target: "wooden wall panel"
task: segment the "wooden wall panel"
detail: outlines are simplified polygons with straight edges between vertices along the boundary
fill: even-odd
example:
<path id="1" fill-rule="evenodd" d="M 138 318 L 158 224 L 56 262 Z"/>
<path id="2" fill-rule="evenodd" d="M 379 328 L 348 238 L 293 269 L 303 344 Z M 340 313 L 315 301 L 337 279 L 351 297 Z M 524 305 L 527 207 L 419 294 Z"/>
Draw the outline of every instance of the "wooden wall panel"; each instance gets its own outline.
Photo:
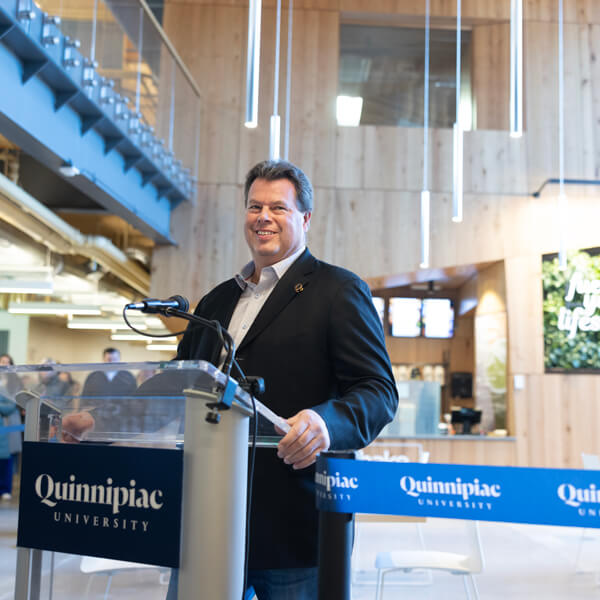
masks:
<path id="1" fill-rule="evenodd" d="M 367 6 L 363 0 L 340 0 L 340 10 L 346 12 L 397 14 L 411 16 L 419 16 L 424 14 L 425 8 L 425 3 L 412 0 L 370 0 Z M 510 15 L 510 0 L 463 0 L 460 8 L 464 19 L 508 19 Z M 432 0 L 430 4 L 431 15 L 438 17 L 456 17 L 456 0 Z"/>
<path id="2" fill-rule="evenodd" d="M 365 147 L 364 156 L 365 188 L 384 189 L 420 190 L 422 186 L 423 172 L 423 130 L 418 128 L 380 127 L 364 127 L 365 133 L 364 143 Z"/>
<path id="3" fill-rule="evenodd" d="M 566 23 L 600 23 L 600 7 L 595 0 L 566 0 L 563 7 L 564 15 L 564 19 Z M 526 0 L 523 4 L 524 18 L 529 21 L 536 21 L 557 22 L 558 18 L 558 3 L 554 0 Z"/>
<path id="4" fill-rule="evenodd" d="M 344 134 L 344 151 L 360 173 L 364 173 L 364 188 L 371 189 L 402 190 L 421 191 L 423 179 L 423 130 L 418 128 L 382 127 L 367 126 L 359 128 L 362 134 Z M 479 130 L 464 132 L 464 194 L 524 194 L 528 192 L 527 176 L 526 143 L 524 139 L 511 139 L 507 131 Z M 435 192 L 450 192 L 452 188 L 452 131 L 448 130 L 431 130 L 429 145 L 429 177 L 430 189 Z M 357 174 L 352 179 L 347 181 L 343 187 L 350 187 L 350 181 L 359 181 Z"/>
<path id="5" fill-rule="evenodd" d="M 450 342 L 450 357 L 449 372 L 474 372 L 474 318 L 470 315 L 456 318 L 454 335 Z"/>
<path id="6" fill-rule="evenodd" d="M 444 340 L 420 338 L 394 338 L 386 335 L 386 343 L 392 364 L 415 363 L 436 363 L 440 364 L 444 363 L 450 350 L 450 340 Z"/>
<path id="7" fill-rule="evenodd" d="M 538 374 L 543 373 L 543 330 L 542 307 L 541 256 L 528 255 L 524 256 L 505 259 L 507 311 L 509 335 L 508 346 L 508 354 L 512 372 L 519 374 L 523 373 Z"/>
<path id="8" fill-rule="evenodd" d="M 598 72 L 594 53 L 600 43 L 598 26 L 571 24 L 564 27 L 565 93 L 565 177 L 575 179 L 594 179 L 600 170 L 598 151 L 600 144 L 597 119 L 593 116 L 598 107 L 600 91 L 598 83 L 593 79 Z M 535 102 L 528 102 L 526 108 L 527 130 L 527 153 L 529 188 L 533 190 L 549 177 L 559 177 L 558 152 L 558 82 L 557 65 L 554 60 L 548 60 L 548 56 L 557 57 L 557 24 L 532 22 L 525 29 L 525 48 L 526 96 L 539 99 Z"/>
<path id="9" fill-rule="evenodd" d="M 182 244 L 178 247 L 164 248 L 153 256 L 153 273 L 160 273 L 159 277 L 152 276 L 151 295 L 157 297 L 167 297 L 173 293 L 179 293 L 187 297 L 193 303 L 217 284 L 233 276 L 249 259 L 249 253 L 243 237 L 243 225 L 244 215 L 242 190 L 240 186 L 220 185 L 201 185 L 198 192 L 198 201 L 196 205 L 184 205 L 181 210 L 174 213 L 174 226 L 185 233 Z"/>
<path id="10" fill-rule="evenodd" d="M 364 183 L 365 146 L 364 142 L 365 134 L 365 127 L 337 127 L 336 134 L 336 144 L 335 187 L 340 188 L 349 188 L 362 189 L 366 187 Z"/>
<path id="11" fill-rule="evenodd" d="M 528 188 L 533 191 L 547 178 L 557 174 L 558 160 L 558 146 L 557 142 L 558 122 L 557 101 L 558 83 L 556 62 L 547 58 L 557 56 L 557 24 L 527 22 L 524 32 L 524 81 L 526 98 L 538 98 L 538 102 L 527 102 L 524 111 L 527 124 L 527 164 Z"/>
<path id="12" fill-rule="evenodd" d="M 294 19 L 294 33 L 292 103 L 293 127 L 290 136 L 290 160 L 305 165 L 316 186 L 335 186 L 335 156 L 336 142 L 335 101 L 338 85 L 339 13 L 323 11 L 301 11 Z"/>
<path id="13" fill-rule="evenodd" d="M 472 464 L 506 466 L 512 466 L 516 464 L 516 444 L 514 440 L 497 439 L 493 440 L 478 440 L 474 439 L 464 440 L 459 436 L 450 436 L 437 439 L 426 438 L 421 440 L 409 439 L 400 439 L 389 444 L 379 442 L 365 449 L 365 453 L 369 455 L 382 455 L 386 451 L 392 456 L 403 454 L 416 461 L 415 450 L 410 445 L 416 441 L 422 444 L 423 450 L 430 452 L 429 462 L 438 463 Z M 401 443 L 407 443 L 408 447 L 401 447 Z"/>
<path id="14" fill-rule="evenodd" d="M 509 128 L 509 104 L 506 97 L 508 93 L 510 81 L 510 23 L 490 24 L 486 23 L 472 27 L 471 47 L 472 75 L 472 92 L 476 106 L 476 129 L 504 130 Z M 506 94 L 502 95 L 497 93 L 499 89 L 506 90 Z"/>
<path id="15" fill-rule="evenodd" d="M 529 192 L 527 178 L 527 147 L 525 138 L 511 138 L 508 132 L 508 120 L 503 124 L 505 131 L 479 130 L 464 133 L 464 189 L 466 193 L 477 194 L 508 194 L 525 195 Z"/>
<path id="16" fill-rule="evenodd" d="M 599 377 L 590 375 L 570 376 L 553 374 L 525 376 L 525 388 L 515 393 L 517 457 L 519 466 L 530 466 L 564 468 L 581 468 L 581 452 L 600 453 L 600 441 L 597 434 L 597 426 L 600 415 L 599 400 L 600 386 Z"/>
<path id="17" fill-rule="evenodd" d="M 231 150 L 238 147 L 240 140 L 239 122 L 242 111 L 245 65 L 245 51 L 241 40 L 246 38 L 247 26 L 247 9 L 224 6 L 204 6 L 191 4 L 176 4 L 165 10 L 165 31 L 176 43 L 177 49 L 202 91 L 202 103 L 199 172 L 199 181 L 204 183 L 211 182 L 233 183 L 237 182 L 238 164 L 238 153 Z M 185 119 L 180 121 L 184 127 L 190 125 Z"/>
<path id="18" fill-rule="evenodd" d="M 476 310 L 476 316 L 506 312 L 506 295 L 505 272 L 504 262 L 500 262 L 479 272 L 477 278 L 477 288 L 478 304 Z"/>

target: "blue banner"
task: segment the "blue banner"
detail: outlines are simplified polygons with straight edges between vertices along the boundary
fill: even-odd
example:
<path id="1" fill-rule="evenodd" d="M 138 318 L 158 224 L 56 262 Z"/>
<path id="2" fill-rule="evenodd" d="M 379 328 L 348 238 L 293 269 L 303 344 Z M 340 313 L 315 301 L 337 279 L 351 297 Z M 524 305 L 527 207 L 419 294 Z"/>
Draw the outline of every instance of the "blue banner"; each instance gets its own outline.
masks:
<path id="1" fill-rule="evenodd" d="M 23 547 L 94 556 L 172 567 L 179 565 L 183 454 L 181 450 L 111 446 L 107 445 L 24 442 L 23 447 L 17 545 Z"/>
<path id="2" fill-rule="evenodd" d="M 399 463 L 332 458 L 319 456 L 315 473 L 317 508 L 328 512 L 389 514 L 396 515 L 449 518 L 600 528 L 600 471 L 581 470 L 439 464 Z"/>

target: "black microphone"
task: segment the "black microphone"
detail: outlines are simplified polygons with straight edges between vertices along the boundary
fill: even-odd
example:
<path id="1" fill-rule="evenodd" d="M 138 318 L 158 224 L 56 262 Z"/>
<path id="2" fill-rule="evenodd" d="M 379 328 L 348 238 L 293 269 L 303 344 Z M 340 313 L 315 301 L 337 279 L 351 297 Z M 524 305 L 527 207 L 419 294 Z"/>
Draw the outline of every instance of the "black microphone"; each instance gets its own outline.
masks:
<path id="1" fill-rule="evenodd" d="M 169 309 L 174 309 L 187 312 L 189 308 L 189 303 L 187 299 L 179 295 L 175 295 L 165 300 L 149 298 L 144 299 L 140 302 L 127 304 L 125 308 L 132 310 L 139 310 L 144 313 L 164 313 Z"/>

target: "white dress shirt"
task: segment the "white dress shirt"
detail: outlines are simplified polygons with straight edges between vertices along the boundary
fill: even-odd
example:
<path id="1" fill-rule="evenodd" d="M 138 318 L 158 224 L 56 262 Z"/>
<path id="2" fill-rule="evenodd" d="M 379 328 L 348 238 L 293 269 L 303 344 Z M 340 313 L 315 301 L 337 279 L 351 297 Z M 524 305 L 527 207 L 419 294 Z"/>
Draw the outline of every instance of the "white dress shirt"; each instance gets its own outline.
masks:
<path id="1" fill-rule="evenodd" d="M 236 348 L 238 348 L 264 304 L 278 282 L 293 263 L 305 250 L 304 246 L 292 255 L 272 265 L 262 269 L 258 283 L 253 283 L 250 279 L 254 272 L 255 268 L 253 261 L 244 266 L 239 274 L 234 277 L 243 291 L 233 313 L 231 320 L 227 329 L 233 338 Z"/>

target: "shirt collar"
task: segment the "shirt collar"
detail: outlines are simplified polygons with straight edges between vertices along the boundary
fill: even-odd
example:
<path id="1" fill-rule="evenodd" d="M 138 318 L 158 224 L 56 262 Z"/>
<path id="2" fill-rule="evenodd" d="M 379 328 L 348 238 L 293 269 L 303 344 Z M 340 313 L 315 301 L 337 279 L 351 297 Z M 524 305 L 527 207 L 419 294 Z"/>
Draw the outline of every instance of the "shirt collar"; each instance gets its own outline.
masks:
<path id="1" fill-rule="evenodd" d="M 277 279 L 281 279 L 287 270 L 304 251 L 307 246 L 302 246 L 300 249 L 290 256 L 264 269 L 270 269 L 274 272 Z M 235 280 L 242 290 L 245 290 L 248 284 L 247 280 L 251 277 L 254 272 L 255 266 L 252 260 L 241 269 L 239 273 L 235 275 Z"/>

